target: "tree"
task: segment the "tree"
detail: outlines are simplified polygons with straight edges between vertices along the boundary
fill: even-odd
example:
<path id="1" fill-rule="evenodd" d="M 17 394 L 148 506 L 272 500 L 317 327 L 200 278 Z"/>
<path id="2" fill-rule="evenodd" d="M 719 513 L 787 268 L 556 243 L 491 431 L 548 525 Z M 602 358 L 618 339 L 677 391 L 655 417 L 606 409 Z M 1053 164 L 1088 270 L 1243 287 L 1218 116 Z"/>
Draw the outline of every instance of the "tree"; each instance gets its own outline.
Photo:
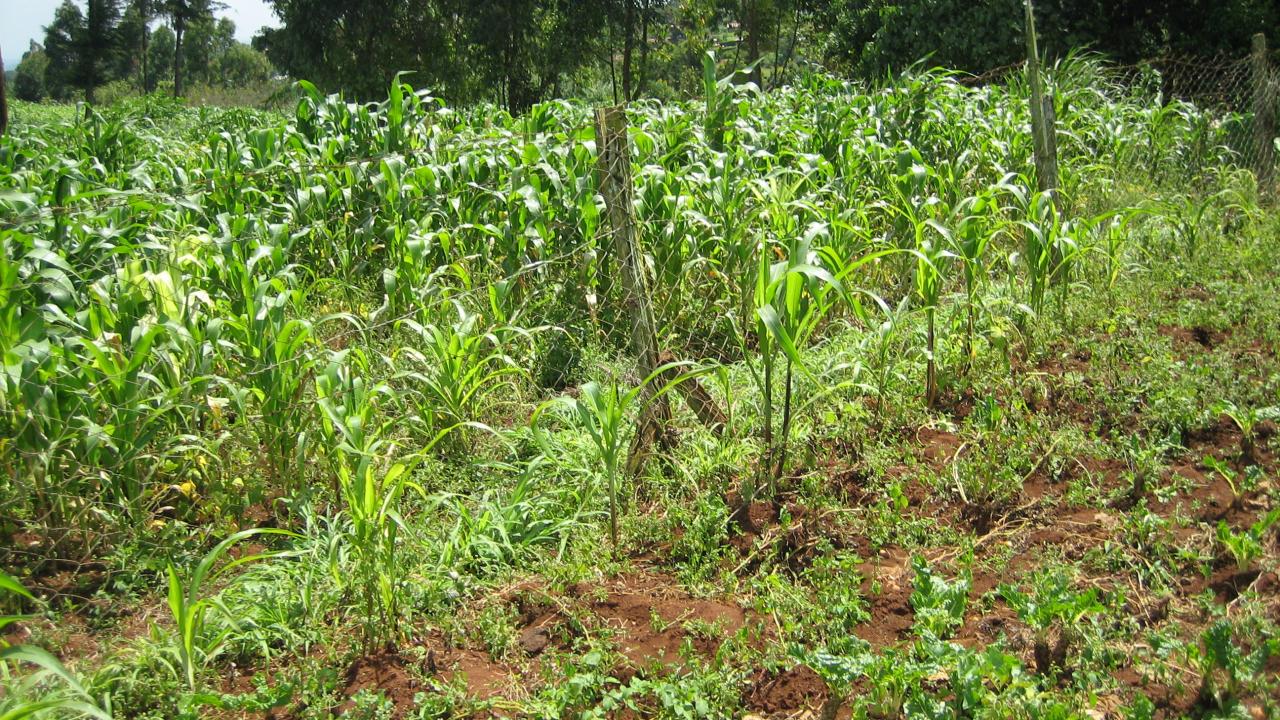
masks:
<path id="1" fill-rule="evenodd" d="M 627 101 L 634 100 L 644 93 L 648 79 L 650 36 L 650 27 L 660 20 L 659 6 L 662 0 L 613 0 L 609 6 L 610 22 L 618 27 L 622 40 L 622 57 L 621 64 L 622 98 Z M 614 48 L 610 46 L 606 48 L 610 55 L 611 73 Z M 637 45 L 639 52 L 638 63 L 636 56 Z"/>
<path id="2" fill-rule="evenodd" d="M 750 66 L 751 70 L 747 74 L 747 79 L 758 87 L 763 86 L 760 64 L 762 55 L 761 38 L 763 30 L 765 8 L 762 7 L 764 0 L 740 0 L 740 15 L 739 20 L 746 42 L 746 61 Z"/>
<path id="3" fill-rule="evenodd" d="M 198 82 L 209 83 L 212 78 L 215 61 L 225 50 L 223 46 L 234 42 L 234 24 L 229 20 L 218 21 L 210 15 L 192 20 L 189 24 L 183 41 L 182 62 L 184 81 L 188 83 Z M 224 41 L 220 36 L 220 21 L 231 25 Z"/>
<path id="4" fill-rule="evenodd" d="M 84 16 L 79 7 L 69 0 L 65 0 L 55 11 L 54 17 L 50 25 L 46 26 L 44 48 L 48 59 L 44 81 L 45 87 L 50 97 L 56 100 L 63 100 L 69 97 L 71 89 L 75 87 L 75 70 L 82 66 L 80 40 L 85 22 Z"/>
<path id="5" fill-rule="evenodd" d="M 151 34 L 150 25 L 155 16 L 154 0 L 128 0 L 128 5 L 124 12 L 117 31 L 117 37 L 121 52 L 117 75 L 128 79 L 137 71 L 138 87 L 143 93 L 150 92 L 154 87 L 155 82 L 150 71 L 150 44 Z"/>
<path id="6" fill-rule="evenodd" d="M 79 66 L 76 72 L 76 85 L 84 90 L 86 102 L 92 104 L 94 100 L 94 91 L 97 86 L 106 82 L 111 62 L 117 51 L 117 28 L 120 19 L 119 0 L 88 0 L 84 26 L 77 41 L 80 47 L 79 58 Z"/>
<path id="7" fill-rule="evenodd" d="M 93 103 L 95 88 L 109 80 L 112 62 L 117 53 L 117 28 L 119 21 L 119 0 L 88 0 L 85 14 L 71 0 L 65 0 L 56 10 L 52 23 L 46 27 L 45 46 L 49 61 L 46 71 L 45 83 L 52 96 L 59 99 L 66 98 L 69 88 L 77 88 L 83 91 L 86 103 Z"/>
<path id="8" fill-rule="evenodd" d="M 161 25 L 152 33 L 149 45 L 148 60 L 151 69 L 152 81 L 152 90 L 159 83 L 159 79 L 172 73 L 172 67 L 175 54 L 176 38 L 171 28 L 166 25 Z"/>
<path id="9" fill-rule="evenodd" d="M 340 90 L 357 99 L 383 98 L 392 79 L 398 71 L 412 71 L 415 85 L 426 86 L 460 101 L 471 99 L 476 73 L 458 54 L 468 41 L 463 36 L 463 17 L 468 11 L 466 0 L 368 0 L 357 4 L 340 0 L 270 0 L 282 27 L 264 30 L 254 41 L 255 47 L 265 52 L 272 63 L 294 77 L 305 78 L 328 90 Z"/>
<path id="10" fill-rule="evenodd" d="M 181 97 L 183 90 L 184 38 L 188 28 L 192 23 L 211 17 L 214 11 L 226 7 L 215 0 L 161 0 L 160 11 L 169 18 L 174 36 L 174 56 L 173 61 L 174 97 Z"/>
<path id="11" fill-rule="evenodd" d="M 583 0 L 474 0 L 467 4 L 467 33 L 485 83 L 500 89 L 500 99 L 512 114 L 522 113 L 536 103 L 553 95 L 561 76 L 579 69 L 591 58 L 592 39 L 599 37 L 603 27 L 596 3 Z"/>
<path id="12" fill-rule="evenodd" d="M 48 65 L 48 59 L 42 47 L 33 42 L 30 49 L 24 54 L 15 71 L 14 82 L 14 96 L 18 99 L 31 102 L 39 101 L 46 96 L 45 77 Z"/>
<path id="13" fill-rule="evenodd" d="M 808 0 L 814 8 L 813 26 L 822 30 L 819 46 L 827 66 L 839 72 L 868 76 L 902 70 L 927 56 L 929 64 L 978 73 L 1019 61 L 1025 54 L 1020 45 L 1022 0 Z M 1202 0 L 1039 0 L 1035 5 L 1041 52 L 1056 58 L 1076 48 L 1090 48 L 1123 63 L 1169 54 L 1209 57 L 1220 53 L 1242 57 L 1248 50 L 1250 37 L 1258 28 L 1275 27 L 1280 18 L 1280 4 L 1274 0 L 1236 0 L 1221 3 Z"/>
<path id="14" fill-rule="evenodd" d="M 385 97 L 387 85 L 398 71 L 411 70 L 414 85 L 429 87 L 456 103 L 492 97 L 519 113 L 553 93 L 564 75 L 582 68 L 592 58 L 608 19 L 599 12 L 600 0 L 372 0 L 356 3 L 333 0 L 270 0 L 282 27 L 265 31 L 254 41 L 279 68 L 296 77 L 304 77 L 329 90 L 341 90 L 358 99 Z"/>
<path id="15" fill-rule="evenodd" d="M 273 69 L 269 60 L 264 54 L 243 43 L 234 43 L 217 61 L 215 72 L 220 83 L 229 87 L 245 86 L 264 82 L 270 79 L 273 74 Z"/>

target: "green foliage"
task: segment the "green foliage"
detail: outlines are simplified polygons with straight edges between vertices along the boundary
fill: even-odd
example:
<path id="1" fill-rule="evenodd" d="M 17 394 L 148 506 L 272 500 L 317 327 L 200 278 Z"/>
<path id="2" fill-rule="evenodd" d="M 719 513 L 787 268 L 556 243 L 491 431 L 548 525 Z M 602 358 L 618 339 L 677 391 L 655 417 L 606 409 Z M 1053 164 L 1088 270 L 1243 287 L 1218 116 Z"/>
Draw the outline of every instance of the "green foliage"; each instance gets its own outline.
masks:
<path id="1" fill-rule="evenodd" d="M 643 413 L 644 407 L 684 378 L 679 378 L 656 390 L 649 385 L 681 364 L 673 363 L 658 368 L 637 387 L 624 391 L 614 382 L 605 388 L 593 381 L 582 385 L 578 396 L 561 396 L 539 407 L 531 422 L 537 431 L 540 414 L 553 405 L 562 406 L 569 411 L 578 428 L 585 431 L 595 448 L 598 460 L 603 467 L 608 498 L 609 536 L 615 552 L 619 546 L 618 524 L 620 484 L 624 450 L 630 441 L 630 428 L 626 421 L 633 408 L 639 408 Z"/>
<path id="2" fill-rule="evenodd" d="M 1026 58 L 1019 40 L 1022 32 L 1022 0 L 1002 0 L 919 2 L 904 0 L 833 0 L 819 4 L 820 27 L 829 29 L 822 37 L 824 58 L 839 67 L 866 75 L 882 75 L 886 70 L 899 71 L 924 58 L 931 64 L 979 74 Z M 1127 62 L 1169 53 L 1212 55 L 1221 51 L 1242 54 L 1254 29 L 1276 21 L 1276 8 L 1268 2 L 1242 2 L 1219 8 L 1184 5 L 1147 8 L 1124 2 L 1089 8 L 1068 3 L 1035 2 L 1041 51 L 1056 57 L 1083 46 Z"/>
<path id="3" fill-rule="evenodd" d="M 1257 465 L 1258 460 L 1256 452 L 1256 430 L 1259 424 L 1264 421 L 1280 419 L 1280 407 L 1248 407 L 1242 408 L 1229 401 L 1223 401 L 1214 406 L 1214 412 L 1231 420 L 1241 432 L 1241 460 L 1247 465 Z"/>
<path id="4" fill-rule="evenodd" d="M 274 553 L 243 554 L 215 570 L 215 566 L 237 544 L 249 538 L 262 535 L 290 535 L 288 531 L 266 528 L 258 528 L 241 531 L 229 536 L 204 555 L 192 571 L 184 576 L 171 564 L 167 567 L 168 589 L 168 605 L 175 628 L 169 649 L 172 655 L 174 671 L 193 692 L 198 689 L 197 679 L 199 672 L 221 652 L 234 628 L 234 618 L 228 618 L 232 625 L 212 631 L 207 622 L 209 610 L 219 607 L 215 598 L 206 596 L 207 585 L 234 568 L 278 554 Z"/>
<path id="5" fill-rule="evenodd" d="M 11 645 L 0 638 L 0 676 L 6 680 L 6 692 L 0 698 L 0 718 L 7 720 L 44 717 L 56 714 L 67 717 L 88 717 L 100 720 L 111 720 L 111 714 L 103 710 L 99 703 L 63 665 L 55 656 L 42 648 L 30 645 Z M 0 600 L 8 600 L 5 596 L 12 595 L 34 601 L 30 592 L 7 573 L 0 571 Z M 38 671 L 16 679 L 10 676 L 9 664 L 18 667 L 24 665 L 36 667 Z M 0 616 L 0 630 L 23 618 L 19 616 Z"/>
<path id="6" fill-rule="evenodd" d="M 1066 573 L 1059 571 L 1039 573 L 1032 581 L 1030 591 L 1026 592 L 1013 585 L 1007 584 L 999 586 L 999 594 L 1034 633 L 1036 669 L 1042 674 L 1048 674 L 1054 666 L 1064 664 L 1071 643 L 1081 632 L 1079 624 L 1083 619 L 1104 609 L 1099 601 L 1096 588 L 1081 592 L 1073 589 Z M 1056 632 L 1058 638 L 1055 648 L 1049 646 L 1051 632 Z"/>
<path id="7" fill-rule="evenodd" d="M 458 572 L 465 571 L 483 577 L 502 568 L 517 566 L 538 549 L 554 547 L 562 553 L 575 531 L 583 529 L 580 517 L 585 500 L 576 489 L 567 486 L 545 491 L 536 485 L 543 460 L 535 459 L 521 468 L 515 484 L 509 491 L 490 490 L 475 500 L 454 493 L 437 498 L 457 517 L 440 554 L 438 566 L 442 573 L 456 577 Z"/>
<path id="8" fill-rule="evenodd" d="M 829 696 L 823 707 L 822 716 L 824 720 L 834 718 L 840 706 L 849 695 L 855 682 L 867 675 L 876 662 L 876 657 L 864 641 L 854 639 L 848 652 L 837 654 L 814 650 L 798 645 L 794 645 L 788 648 L 789 656 L 806 665 L 819 675 L 827 686 Z"/>
<path id="9" fill-rule="evenodd" d="M 1236 508 L 1240 507 L 1246 494 L 1258 486 L 1263 472 L 1255 465 L 1248 465 L 1243 472 L 1238 472 L 1227 463 L 1211 455 L 1204 455 L 1201 460 L 1202 464 L 1210 471 L 1223 479 L 1231 489 L 1232 493 L 1231 507 Z"/>
<path id="10" fill-rule="evenodd" d="M 417 716 L 498 712 L 549 718 L 622 712 L 671 717 L 754 713 L 743 691 L 780 667 L 779 643 L 800 643 L 838 696 L 857 683 L 854 715 L 1062 717 L 1122 665 L 1120 646 L 1180 678 L 1160 643 L 1133 644 L 1130 617 L 1094 622 L 1100 599 L 1041 567 L 1059 556 L 1158 593 L 1209 561 L 1178 468 L 1194 460 L 1165 440 L 1203 420 L 1211 398 L 1248 408 L 1275 403 L 1270 354 L 1245 343 L 1275 341 L 1272 217 L 1256 204 L 1215 113 L 1111 86 L 1095 60 L 1049 71 L 1061 94 L 1062 156 L 1070 202 L 1051 213 L 1028 187 L 1023 89 L 1015 84 L 965 87 L 942 73 L 918 73 L 876 90 L 817 75 L 767 92 L 731 87 L 717 67 L 715 103 L 630 105 L 635 203 L 662 349 L 704 361 L 700 385 L 728 421 L 702 428 L 685 401 L 673 402 L 672 443 L 632 476 L 623 461 L 648 398 L 675 388 L 635 376 L 626 337 L 628 306 L 600 220 L 589 110 L 583 103 L 543 102 L 520 118 L 492 109 L 452 108 L 396 78 L 382 101 L 357 105 L 303 83 L 291 113 L 198 109 L 145 97 L 104 110 L 17 104 L 15 131 L 0 144 L 0 437 L 1 534 L 16 556 L 84 557 L 107 567 L 101 597 L 147 600 L 159 572 L 173 585 L 174 630 L 109 655 L 87 689 L 111 689 L 117 716 L 159 719 L 209 706 L 257 713 L 280 701 L 323 714 L 341 704 L 351 655 L 395 645 L 406 668 L 459 672 L 445 664 L 487 648 L 506 663 L 535 619 L 559 625 L 527 695 L 468 701 L 461 681 L 422 696 Z M 996 569 L 1025 549 L 1037 564 L 1024 585 L 1001 592 L 1036 638 L 1036 677 L 999 648 L 974 653 L 947 642 L 967 612 L 969 573 L 945 578 L 918 561 L 910 608 L 882 585 L 903 582 L 894 545 L 913 555 L 972 545 Z M 610 678 L 623 661 L 595 620 L 637 576 L 664 586 L 675 575 L 699 596 L 737 591 L 754 606 L 739 633 L 699 618 L 640 625 L 683 649 L 679 671 Z M 300 530 L 298 560 L 199 573 L 209 532 L 224 538 L 249 522 Z M 891 602 L 902 620 L 914 609 L 916 638 L 875 652 L 853 638 Z M 189 690 L 231 667 L 271 668 L 272 680 L 235 701 Z M 1183 196 L 1191 176 L 1211 191 L 1230 187 L 1242 200 L 1195 206 L 1184 223 L 1147 196 Z M 755 532 L 743 532 L 729 500 L 765 473 L 776 487 Z M 1173 346 L 1155 328 L 1174 322 L 1237 329 L 1222 349 Z M 1247 592 L 1230 612 L 1251 624 L 1234 639 L 1246 655 L 1272 631 Z M 1272 553 L 1266 528 L 1223 536 L 1223 552 Z M 953 494 L 996 527 L 977 536 L 947 513 Z M 609 506 L 611 534 L 644 545 L 608 558 L 594 524 Z M 1131 472 L 1149 480 L 1132 505 L 1100 505 Z M 1261 469 L 1234 478 L 1242 498 L 1264 501 Z M 923 428 L 949 428 L 958 444 L 921 447 Z M 1038 533 L 1063 522 L 1091 528 L 1060 543 Z M 112 621 L 97 599 L 78 608 L 95 629 Z M 1182 613 L 1146 625 L 1150 635 L 1185 630 Z M 358 712 L 403 714 L 367 692 Z M 1244 698 L 1266 697 L 1274 685 L 1242 683 Z M 471 612 L 480 596 L 498 596 L 474 624 Z M 49 674 L 38 689 L 67 687 Z M 1108 210 L 1134 201 L 1145 213 Z M 910 399 L 936 393 L 934 409 Z"/>
<path id="11" fill-rule="evenodd" d="M 422 339 L 418 347 L 408 346 L 393 362 L 402 369 L 397 377 L 407 385 L 415 412 L 414 416 L 429 437 L 447 435 L 470 426 L 485 427 L 478 422 L 481 414 L 501 394 L 513 392 L 515 385 L 507 378 L 524 372 L 504 348 L 516 338 L 529 336 L 526 330 L 516 327 L 484 327 L 480 316 L 458 305 L 456 319 L 443 318 L 438 322 L 424 326 L 408 321 L 405 326 Z"/>
<path id="12" fill-rule="evenodd" d="M 359 607 L 367 649 L 393 641 L 398 636 L 404 579 L 398 558 L 405 522 L 400 510 L 401 497 L 410 489 L 424 496 L 422 488 L 409 477 L 420 456 L 414 454 L 402 460 L 394 460 L 396 446 L 388 441 L 386 424 L 380 424 L 374 410 L 377 397 L 390 393 L 389 385 L 369 383 L 362 375 L 369 370 L 361 352 L 336 354 L 324 372 L 315 379 L 326 449 L 336 479 L 335 496 L 340 499 L 346 527 L 346 540 L 354 570 L 347 583 L 359 598 Z M 338 580 L 342 571 L 335 559 L 333 571 Z"/>
<path id="13" fill-rule="evenodd" d="M 1280 508 L 1275 508 L 1243 531 L 1235 533 L 1225 521 L 1219 521 L 1216 531 L 1216 538 L 1219 544 L 1235 562 L 1239 571 L 1248 570 L 1256 559 L 1263 554 L 1263 545 L 1267 531 L 1280 520 Z"/>
<path id="14" fill-rule="evenodd" d="M 32 102 L 44 99 L 47 94 L 45 79 L 49 61 L 47 54 L 43 50 L 37 49 L 24 53 L 21 60 L 15 70 L 13 84 L 13 92 L 16 99 Z"/>
<path id="15" fill-rule="evenodd" d="M 923 638 L 947 639 L 963 623 L 964 615 L 968 602 L 968 596 L 972 583 L 971 577 L 967 571 L 953 581 L 949 581 L 933 572 L 924 558 L 916 555 L 911 562 L 915 575 L 914 587 L 910 600 L 915 616 L 914 631 Z"/>
<path id="16" fill-rule="evenodd" d="M 1203 700 L 1222 710 L 1230 709 L 1239 701 L 1242 692 L 1261 676 L 1270 656 L 1280 651 L 1280 643 L 1274 638 L 1264 639 L 1251 652 L 1241 648 L 1235 638 L 1236 629 L 1231 620 L 1223 618 L 1216 621 L 1200 635 L 1199 645 L 1189 645 L 1187 649 L 1188 660 L 1201 676 L 1200 695 Z"/>

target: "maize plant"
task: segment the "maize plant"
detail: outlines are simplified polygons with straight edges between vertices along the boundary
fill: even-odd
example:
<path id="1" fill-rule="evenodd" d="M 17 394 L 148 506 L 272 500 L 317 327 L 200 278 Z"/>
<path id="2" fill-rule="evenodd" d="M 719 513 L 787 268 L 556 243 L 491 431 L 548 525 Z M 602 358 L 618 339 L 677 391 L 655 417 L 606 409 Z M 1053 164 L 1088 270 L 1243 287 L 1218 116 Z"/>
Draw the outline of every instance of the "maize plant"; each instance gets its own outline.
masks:
<path id="1" fill-rule="evenodd" d="M 0 699 L 0 716 L 9 720 L 60 715 L 96 718 L 100 720 L 111 720 L 111 715 L 102 705 L 56 657 L 43 648 L 32 645 L 11 645 L 0 638 L 0 680 L 4 680 L 6 692 Z M 32 601 L 35 599 L 25 587 L 7 573 L 0 571 L 0 600 L 8 601 L 10 595 Z M 25 618 L 19 615 L 0 615 L 0 630 Z M 16 669 L 21 666 L 35 666 L 36 672 L 17 677 L 13 676 L 10 664 Z"/>
<path id="2" fill-rule="evenodd" d="M 588 434 L 603 470 L 608 501 L 609 535 L 612 547 L 617 550 L 619 546 L 618 520 L 620 511 L 621 474 L 624 454 L 631 441 L 631 433 L 627 418 L 634 409 L 643 412 L 642 404 L 652 402 L 695 374 L 688 374 L 678 377 L 652 393 L 646 393 L 647 386 L 684 364 L 671 362 L 657 369 L 639 385 L 630 389 L 624 389 L 614 382 L 605 387 L 595 381 L 582 385 L 578 396 L 560 396 L 540 405 L 530 421 L 536 432 L 541 432 L 540 419 L 545 411 L 554 407 L 567 409 L 573 421 Z"/>
<path id="3" fill-rule="evenodd" d="M 399 570 L 398 557 L 404 523 L 399 502 L 406 491 L 412 490 L 425 497 L 421 487 L 409 478 L 418 456 L 394 459 L 396 448 L 385 436 L 386 427 L 375 415 L 377 397 L 390 394 L 389 385 L 368 382 L 361 376 L 368 371 L 367 359 L 359 351 L 336 353 L 324 371 L 316 377 L 316 394 L 322 418 L 322 436 L 330 466 L 336 478 L 334 494 L 340 501 L 346 525 L 346 539 L 354 571 L 344 584 L 356 593 L 366 648 L 393 642 L 399 635 L 400 605 L 405 579 Z M 341 579 L 341 569 L 334 565 L 335 579 Z"/>
<path id="4" fill-rule="evenodd" d="M 392 361 L 396 366 L 411 368 L 400 371 L 396 377 L 408 392 L 408 402 L 414 410 L 413 420 L 421 424 L 427 437 L 439 438 L 469 426 L 484 426 L 479 420 L 483 411 L 496 402 L 499 395 L 515 389 L 510 377 L 524 372 L 507 351 L 515 339 L 529 337 L 528 331 L 517 327 L 485 327 L 481 316 L 470 312 L 460 305 L 447 304 L 442 314 L 435 322 L 424 326 L 408 320 L 403 326 L 420 339 L 419 347 L 406 347 Z M 448 316 L 450 309 L 457 315 L 453 319 Z"/>
<path id="5" fill-rule="evenodd" d="M 216 658 L 235 629 L 235 618 L 227 617 L 228 624 L 216 629 L 208 623 L 209 611 L 218 608 L 217 600 L 205 595 L 207 585 L 234 568 L 280 554 L 266 552 L 244 554 L 214 569 L 236 544 L 253 537 L 264 535 L 293 535 L 287 531 L 269 528 L 258 528 L 238 532 L 221 541 L 203 557 L 189 574 L 181 574 L 171 563 L 167 568 L 168 605 L 174 625 L 174 635 L 170 647 L 175 673 L 183 679 L 189 690 L 196 691 L 199 671 Z"/>

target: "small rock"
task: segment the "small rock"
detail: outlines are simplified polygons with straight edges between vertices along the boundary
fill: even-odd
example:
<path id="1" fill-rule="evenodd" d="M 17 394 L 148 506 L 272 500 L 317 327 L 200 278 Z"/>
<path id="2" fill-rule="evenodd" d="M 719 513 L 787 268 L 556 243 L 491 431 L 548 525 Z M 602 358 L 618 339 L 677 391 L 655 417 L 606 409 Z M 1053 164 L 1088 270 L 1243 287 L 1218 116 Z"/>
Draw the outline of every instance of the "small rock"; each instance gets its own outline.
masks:
<path id="1" fill-rule="evenodd" d="M 519 644 L 526 654 L 532 657 L 537 655 L 544 651 L 550 642 L 550 633 L 546 627 L 528 627 L 521 633 L 518 639 Z"/>

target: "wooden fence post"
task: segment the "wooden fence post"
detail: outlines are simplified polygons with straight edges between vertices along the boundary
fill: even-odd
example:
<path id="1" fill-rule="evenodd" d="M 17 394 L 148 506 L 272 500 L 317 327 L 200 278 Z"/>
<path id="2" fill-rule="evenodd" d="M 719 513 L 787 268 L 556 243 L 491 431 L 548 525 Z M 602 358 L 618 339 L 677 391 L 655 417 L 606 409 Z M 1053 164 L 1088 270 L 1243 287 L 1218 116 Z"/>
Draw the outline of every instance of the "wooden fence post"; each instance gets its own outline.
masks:
<path id="1" fill-rule="evenodd" d="M 1273 187 L 1275 158 L 1273 140 L 1275 136 L 1275 99 L 1272 87 L 1266 36 L 1262 32 L 1253 36 L 1252 51 L 1253 107 L 1254 116 L 1253 131 L 1255 150 L 1255 172 L 1259 187 L 1263 192 L 1269 192 Z"/>
<path id="2" fill-rule="evenodd" d="M 1046 179 L 1043 183 L 1045 189 L 1057 193 L 1059 178 L 1055 100 L 1052 93 L 1046 93 L 1042 99 L 1042 111 L 1041 115 L 1044 128 L 1043 133 L 1045 153 L 1045 171 Z M 1058 198 L 1054 196 L 1053 200 L 1056 208 Z"/>
<path id="3" fill-rule="evenodd" d="M 642 256 L 638 242 L 633 204 L 634 193 L 630 159 L 625 105 L 596 108 L 595 125 L 598 157 L 597 164 L 600 191 L 605 201 L 610 230 L 613 237 L 613 252 L 620 268 L 625 304 L 632 321 L 632 343 L 642 377 L 649 377 L 660 365 L 655 320 L 644 272 Z M 653 442 L 667 444 L 671 413 L 666 396 L 654 398 L 657 390 L 651 383 L 642 393 L 644 408 L 627 463 L 629 472 L 638 472 Z"/>
<path id="4" fill-rule="evenodd" d="M 1033 148 L 1038 187 L 1041 192 L 1056 192 L 1058 181 L 1054 116 L 1051 97 L 1044 94 L 1034 17 L 1032 0 L 1025 0 L 1025 25 L 1027 56 L 1027 75 L 1030 94 L 1030 107 L 1033 141 Z"/>

